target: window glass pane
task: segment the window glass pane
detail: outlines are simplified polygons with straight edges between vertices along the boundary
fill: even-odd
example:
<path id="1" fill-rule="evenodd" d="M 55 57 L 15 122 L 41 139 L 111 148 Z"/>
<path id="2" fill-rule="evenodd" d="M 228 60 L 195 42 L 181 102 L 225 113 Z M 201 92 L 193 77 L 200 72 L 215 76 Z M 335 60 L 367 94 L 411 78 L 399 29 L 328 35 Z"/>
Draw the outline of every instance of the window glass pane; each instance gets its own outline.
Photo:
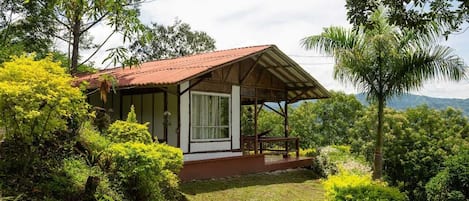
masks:
<path id="1" fill-rule="evenodd" d="M 192 94 L 191 110 L 192 139 L 212 139 L 229 138 L 230 110 L 229 97 L 198 94 L 197 94 Z"/>

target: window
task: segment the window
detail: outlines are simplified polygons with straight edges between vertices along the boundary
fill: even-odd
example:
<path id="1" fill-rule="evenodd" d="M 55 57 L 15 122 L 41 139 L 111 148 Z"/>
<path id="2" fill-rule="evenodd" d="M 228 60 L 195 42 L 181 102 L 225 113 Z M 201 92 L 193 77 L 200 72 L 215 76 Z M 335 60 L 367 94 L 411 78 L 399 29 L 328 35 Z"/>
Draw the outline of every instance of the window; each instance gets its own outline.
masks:
<path id="1" fill-rule="evenodd" d="M 191 105 L 192 108 L 191 113 L 191 127 L 192 129 L 191 134 L 193 140 L 222 139 L 226 139 L 230 137 L 230 95 L 215 94 L 197 93 L 192 92 L 192 96 Z"/>

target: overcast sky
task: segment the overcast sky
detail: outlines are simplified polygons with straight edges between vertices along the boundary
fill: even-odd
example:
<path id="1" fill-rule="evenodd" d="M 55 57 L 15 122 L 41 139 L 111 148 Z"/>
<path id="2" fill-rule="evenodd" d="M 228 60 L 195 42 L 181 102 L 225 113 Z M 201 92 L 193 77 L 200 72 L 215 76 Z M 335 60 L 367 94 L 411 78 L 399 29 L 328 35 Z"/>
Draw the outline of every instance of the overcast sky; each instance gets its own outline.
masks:
<path id="1" fill-rule="evenodd" d="M 141 18 L 144 23 L 156 22 L 161 24 L 170 25 L 177 18 L 191 25 L 193 30 L 204 31 L 216 40 L 216 46 L 218 50 L 257 45 L 274 44 L 304 68 L 324 86 L 328 89 L 342 91 L 349 93 L 358 93 L 351 85 L 347 86 L 334 80 L 332 76 L 333 60 L 329 57 L 325 57 L 313 51 L 306 51 L 301 48 L 299 41 L 306 36 L 320 34 L 323 27 L 327 27 L 332 25 L 337 26 L 351 27 L 346 19 L 345 0 L 257 0 L 253 1 L 243 0 L 234 1 L 230 0 L 156 0 L 140 6 L 142 13 Z M 450 98 L 469 98 L 469 79 L 459 82 L 431 81 L 427 83 L 423 89 L 411 93 L 427 96 Z M 469 30 L 465 33 L 451 36 L 449 41 L 443 42 L 455 49 L 456 53 L 469 63 Z M 97 41 L 103 41 L 108 31 L 99 26 L 91 31 Z M 105 49 L 122 43 L 118 37 L 112 39 Z M 102 51 L 95 58 L 98 67 L 106 53 Z"/>

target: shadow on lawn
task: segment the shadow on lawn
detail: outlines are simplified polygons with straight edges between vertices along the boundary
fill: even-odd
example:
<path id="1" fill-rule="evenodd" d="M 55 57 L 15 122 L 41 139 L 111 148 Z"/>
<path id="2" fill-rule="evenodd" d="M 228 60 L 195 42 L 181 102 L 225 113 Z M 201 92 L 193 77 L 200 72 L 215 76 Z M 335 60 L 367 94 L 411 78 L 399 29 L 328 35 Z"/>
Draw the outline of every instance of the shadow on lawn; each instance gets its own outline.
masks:
<path id="1" fill-rule="evenodd" d="M 252 186 L 263 186 L 276 184 L 291 183 L 302 183 L 306 181 L 321 178 L 311 170 L 302 169 L 297 170 L 279 172 L 263 173 L 232 177 L 219 179 L 205 180 L 186 182 L 181 184 L 181 191 L 186 194 L 193 195 L 235 188 L 240 188 Z"/>

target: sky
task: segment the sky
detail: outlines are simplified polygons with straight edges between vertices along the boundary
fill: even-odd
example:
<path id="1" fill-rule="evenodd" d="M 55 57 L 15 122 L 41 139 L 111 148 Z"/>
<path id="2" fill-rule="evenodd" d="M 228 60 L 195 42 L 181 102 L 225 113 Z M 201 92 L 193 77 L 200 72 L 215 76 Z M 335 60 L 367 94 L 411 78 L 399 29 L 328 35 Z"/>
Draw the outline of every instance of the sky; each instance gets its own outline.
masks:
<path id="1" fill-rule="evenodd" d="M 321 34 L 323 27 L 336 26 L 351 27 L 346 18 L 345 0 L 296 0 L 292 1 L 278 0 L 240 0 L 236 1 L 230 0 L 154 0 L 141 5 L 141 20 L 146 24 L 153 22 L 170 26 L 177 19 L 190 24 L 193 30 L 203 31 L 216 40 L 216 46 L 218 50 L 266 44 L 274 44 L 299 64 L 325 87 L 330 90 L 341 91 L 348 93 L 359 93 L 351 84 L 341 83 L 334 80 L 332 75 L 334 62 L 332 58 L 314 51 L 305 51 L 300 44 L 300 40 L 307 36 Z M 423 88 L 417 91 L 412 91 L 413 94 L 444 98 L 469 98 L 469 80 L 454 82 L 436 80 L 426 82 Z M 450 36 L 448 41 L 441 40 L 443 44 L 451 46 L 459 56 L 469 63 L 469 30 L 461 34 Z M 90 31 L 97 41 L 103 41 L 111 31 L 100 25 Z M 122 45 L 122 41 L 118 36 L 111 38 L 103 49 Z M 100 51 L 94 59 L 97 66 L 105 67 L 100 63 L 106 55 L 106 51 Z M 84 52 L 85 56 L 91 52 Z"/>

